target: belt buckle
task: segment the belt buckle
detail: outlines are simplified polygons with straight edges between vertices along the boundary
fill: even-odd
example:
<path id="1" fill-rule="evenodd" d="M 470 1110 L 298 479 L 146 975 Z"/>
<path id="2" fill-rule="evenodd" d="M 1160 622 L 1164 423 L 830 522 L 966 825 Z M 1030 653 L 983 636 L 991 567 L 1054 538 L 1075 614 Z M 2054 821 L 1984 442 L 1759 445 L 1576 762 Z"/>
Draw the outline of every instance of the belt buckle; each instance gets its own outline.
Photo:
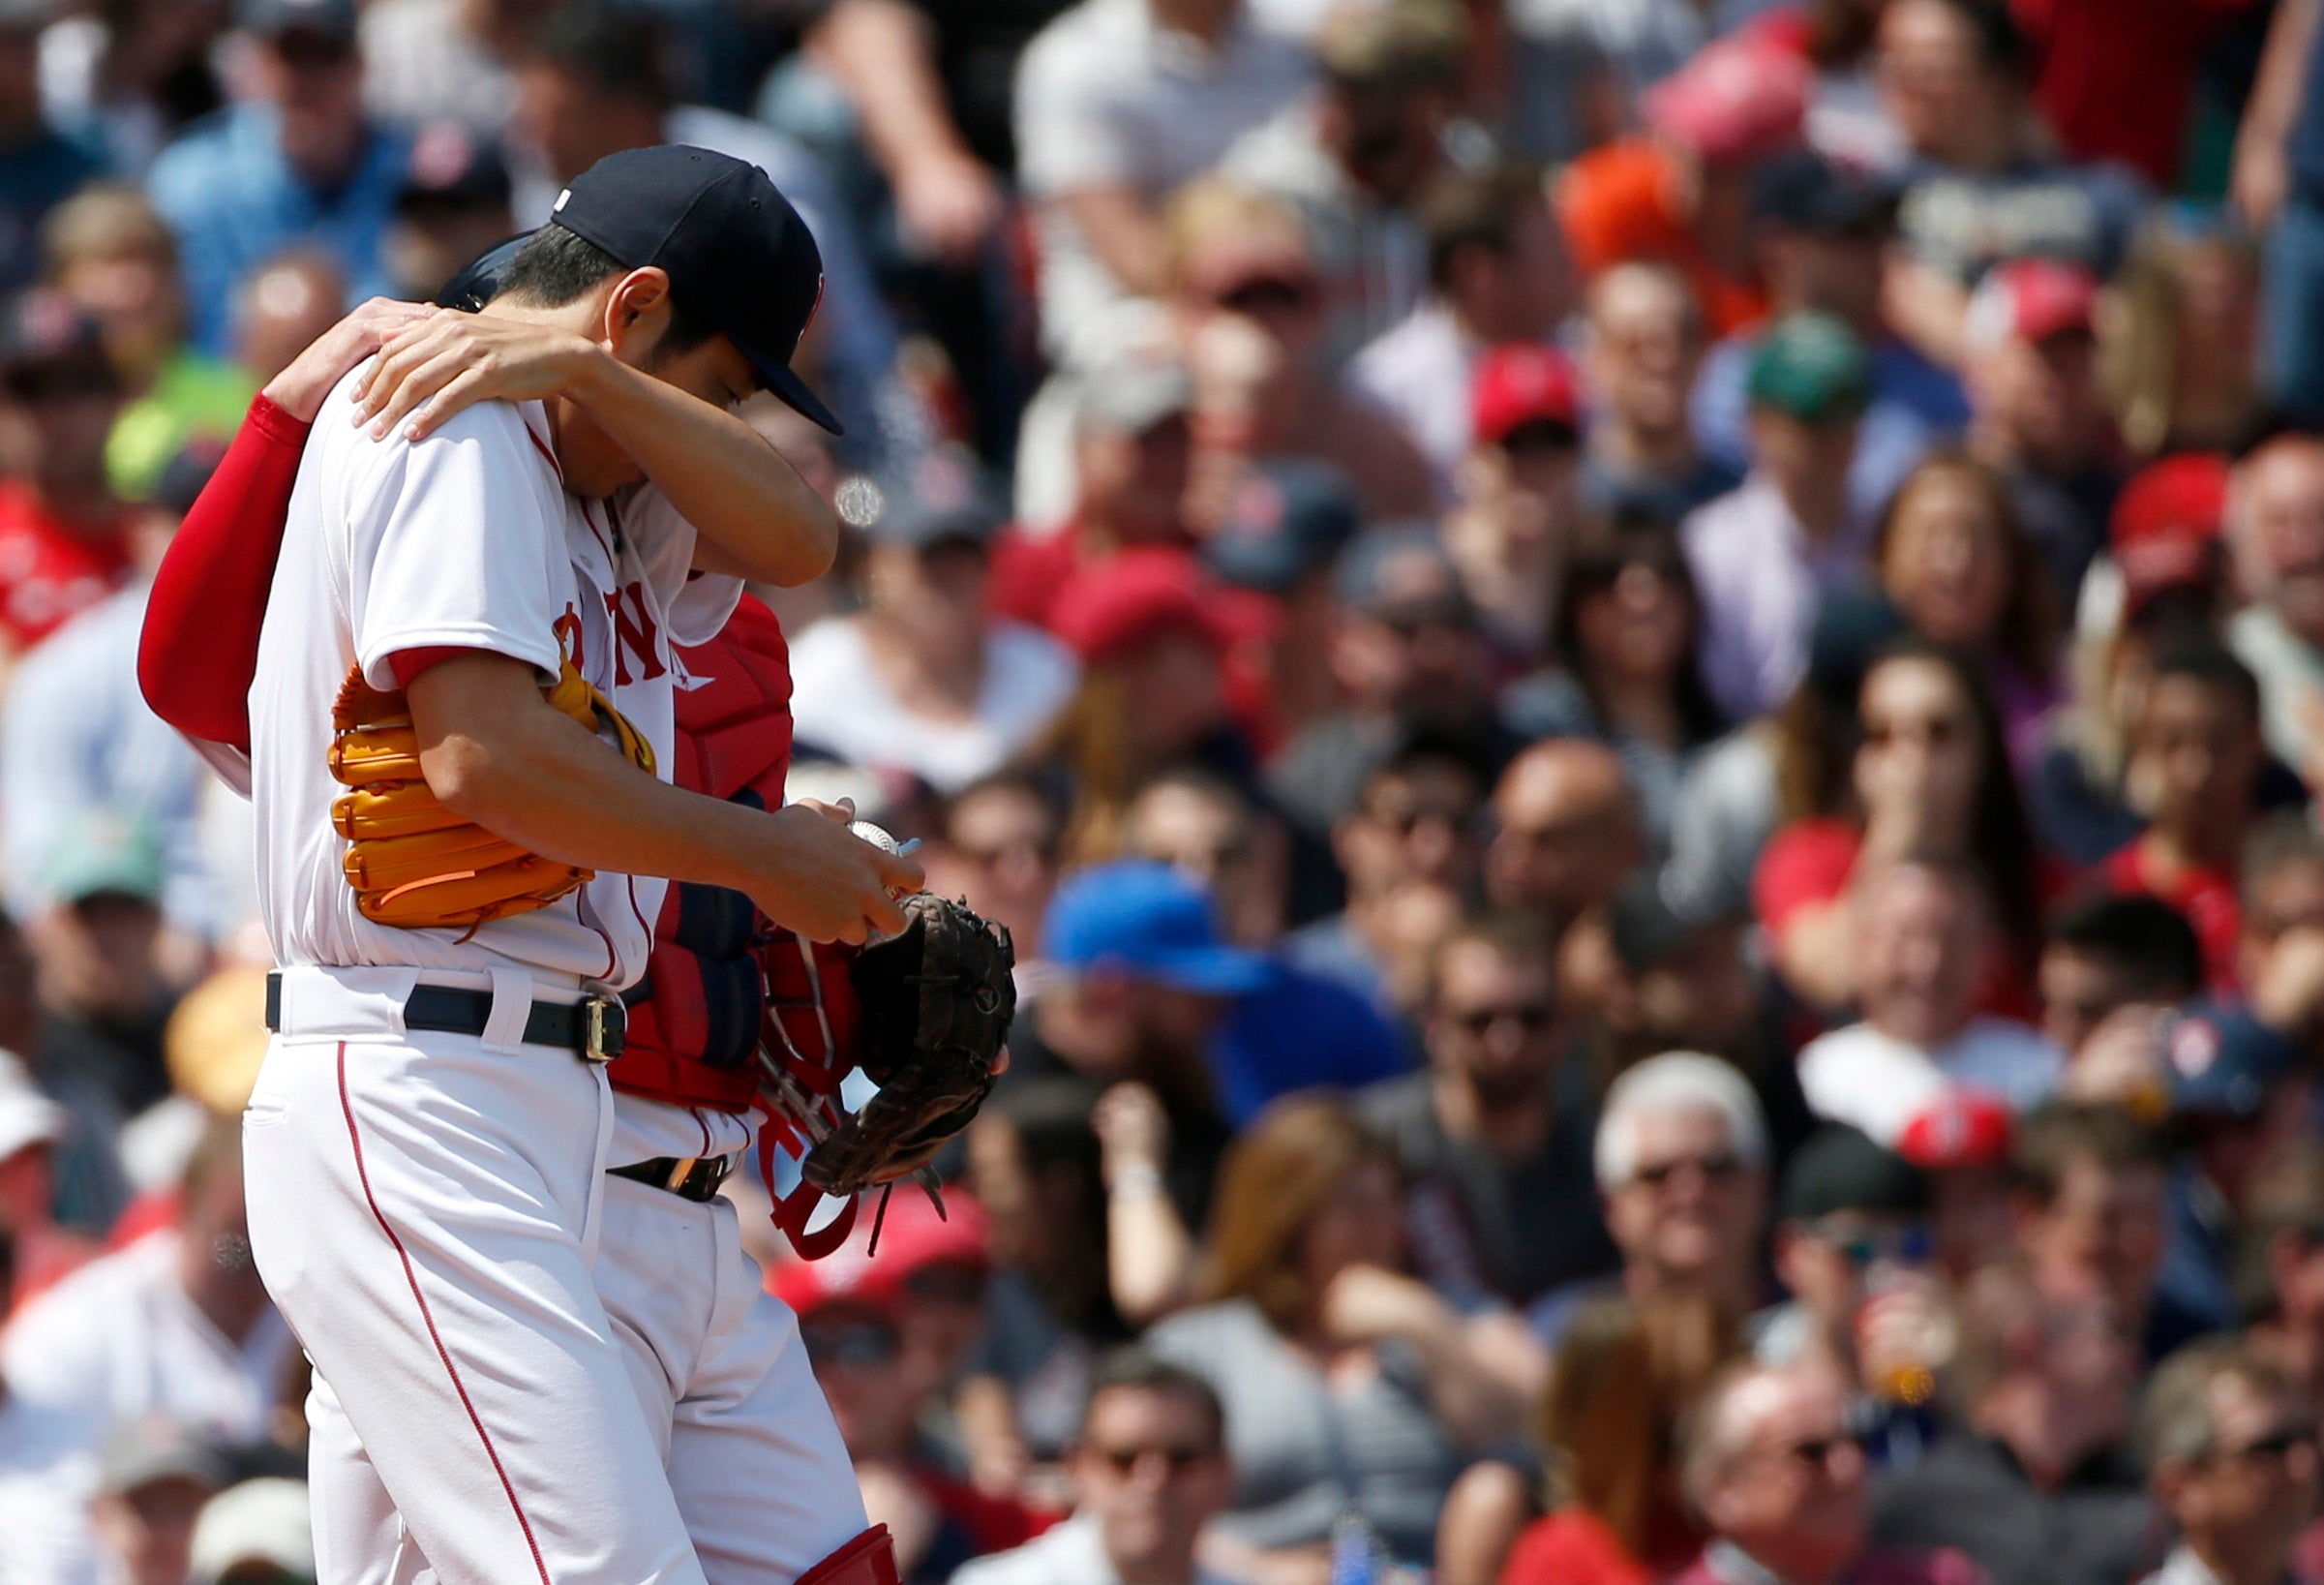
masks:
<path id="1" fill-rule="evenodd" d="M 626 1007 L 617 997 L 600 993 L 587 996 L 580 1005 L 583 1027 L 582 1054 L 587 1061 L 605 1063 L 619 1055 L 624 1048 L 626 1028 Z"/>
<path id="2" fill-rule="evenodd" d="M 681 1192 L 701 1161 L 701 1157 L 689 1156 L 676 1159 L 662 1187 L 673 1194 Z"/>

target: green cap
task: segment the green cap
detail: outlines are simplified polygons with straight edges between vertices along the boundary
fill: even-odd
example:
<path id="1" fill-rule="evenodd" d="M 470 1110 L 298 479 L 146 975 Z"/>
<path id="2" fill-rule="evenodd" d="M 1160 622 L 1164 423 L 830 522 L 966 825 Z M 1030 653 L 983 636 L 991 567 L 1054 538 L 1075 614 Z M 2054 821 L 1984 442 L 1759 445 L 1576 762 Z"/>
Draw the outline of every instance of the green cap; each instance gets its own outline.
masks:
<path id="1" fill-rule="evenodd" d="M 161 843 L 150 822 L 113 810 L 98 809 L 87 812 L 64 833 L 49 854 L 44 872 L 48 888 L 60 902 L 74 904 L 102 894 L 121 895 L 147 901 L 159 900 L 165 886 L 165 866 Z"/>
<path id="2" fill-rule="evenodd" d="M 1783 318 L 1763 334 L 1750 363 L 1747 390 L 1752 406 L 1771 409 L 1806 422 L 1817 423 L 1856 417 L 1861 413 L 1871 398 L 1871 366 L 1862 340 L 1840 319 L 1823 312 L 1801 312 Z"/>

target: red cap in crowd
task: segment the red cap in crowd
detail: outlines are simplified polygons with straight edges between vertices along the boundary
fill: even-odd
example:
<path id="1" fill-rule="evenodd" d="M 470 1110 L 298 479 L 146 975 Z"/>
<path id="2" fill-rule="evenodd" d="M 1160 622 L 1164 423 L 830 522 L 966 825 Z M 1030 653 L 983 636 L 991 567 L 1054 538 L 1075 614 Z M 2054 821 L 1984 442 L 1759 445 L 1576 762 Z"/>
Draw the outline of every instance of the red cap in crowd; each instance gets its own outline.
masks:
<path id="1" fill-rule="evenodd" d="M 2007 1159 L 2013 1134 L 2013 1118 L 2007 1105 L 1995 1097 L 1971 1090 L 1949 1089 L 1934 1104 L 1908 1122 L 1896 1140 L 1896 1152 L 1924 1171 L 1999 1165 Z"/>
<path id="2" fill-rule="evenodd" d="M 1538 344 L 1519 343 L 1494 348 L 1479 360 L 1470 384 L 1474 437 L 1481 443 L 1498 445 L 1517 430 L 1530 424 L 1555 425 L 1572 434 L 1579 429 L 1579 402 L 1574 375 L 1568 359 L 1555 349 Z"/>
<path id="3" fill-rule="evenodd" d="M 1190 631 L 1223 651 L 1230 639 L 1217 611 L 1220 587 L 1185 551 L 1160 548 L 1129 549 L 1077 569 L 1059 591 L 1051 619 L 1055 635 L 1089 664 L 1101 664 L 1166 632 Z"/>
<path id="4" fill-rule="evenodd" d="M 2228 460 L 2217 453 L 2188 453 L 2158 460 L 2133 476 L 2117 499 L 2110 524 L 2110 553 L 2124 579 L 2126 612 L 2135 613 L 2160 594 L 2178 588 L 2212 589 L 2222 571 L 2218 548 L 2223 526 L 2229 472 Z"/>
<path id="5" fill-rule="evenodd" d="M 2090 270 L 2079 264 L 2048 259 L 2022 259 L 1999 264 L 1988 271 L 1971 299 L 1965 329 L 1970 345 L 1982 351 L 2013 339 L 2040 342 L 2061 334 L 2093 332 L 2099 282 Z"/>
<path id="6" fill-rule="evenodd" d="M 766 1277 L 767 1290 L 802 1317 L 828 1304 L 851 1301 L 892 1314 L 897 1309 L 915 1273 L 945 1264 L 989 1270 L 989 1221 L 978 1203 L 961 1191 L 947 1190 L 943 1216 L 916 1184 L 904 1182 L 890 1197 L 883 1222 L 878 1216 L 876 1204 L 866 1203 L 848 1240 L 829 1257 L 815 1262 L 794 1261 L 771 1267 Z M 875 1220 L 880 1222 L 877 1253 L 869 1253 Z"/>
<path id="7" fill-rule="evenodd" d="M 1745 164 L 1798 140 L 1812 86 L 1812 70 L 1803 58 L 1773 42 L 1743 33 L 1705 46 L 1684 67 L 1648 91 L 1644 98 L 1645 118 L 1655 133 L 1690 148 L 1705 161 L 1719 164 Z"/>

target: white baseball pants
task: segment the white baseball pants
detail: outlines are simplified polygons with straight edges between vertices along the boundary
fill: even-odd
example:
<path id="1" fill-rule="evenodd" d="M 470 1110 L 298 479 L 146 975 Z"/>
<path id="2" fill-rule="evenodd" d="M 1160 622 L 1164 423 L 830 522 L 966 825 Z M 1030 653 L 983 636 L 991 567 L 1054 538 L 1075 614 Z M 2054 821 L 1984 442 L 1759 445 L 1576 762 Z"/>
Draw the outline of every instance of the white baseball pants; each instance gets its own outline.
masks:
<path id="1" fill-rule="evenodd" d="M 426 1559 L 443 1585 L 708 1585 L 589 1266 L 603 1200 L 613 1101 L 602 1071 L 572 1054 L 516 1043 L 536 986 L 523 972 L 496 972 L 493 1026 L 483 1038 L 403 1031 L 400 1009 L 418 976 L 410 969 L 286 971 L 281 1021 L 243 1120 L 252 1244 L 262 1277 L 338 1405 L 398 1517 L 389 1578 Z M 349 1585 L 342 1560 L 367 1520 L 333 1509 L 331 1481 L 317 1488 L 317 1536 L 330 1553 L 318 1585 Z"/>

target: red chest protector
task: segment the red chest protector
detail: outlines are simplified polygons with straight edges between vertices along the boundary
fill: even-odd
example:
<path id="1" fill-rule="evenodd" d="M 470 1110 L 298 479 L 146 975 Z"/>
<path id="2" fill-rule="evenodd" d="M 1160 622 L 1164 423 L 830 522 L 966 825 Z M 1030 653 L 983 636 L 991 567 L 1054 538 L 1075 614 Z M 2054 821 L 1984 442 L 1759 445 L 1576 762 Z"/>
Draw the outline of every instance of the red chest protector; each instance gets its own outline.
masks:
<path id="1" fill-rule="evenodd" d="M 733 890 L 695 884 L 672 884 L 657 921 L 646 975 L 631 991 L 625 1050 L 607 1071 L 615 1088 L 669 1103 L 742 1113 L 755 1105 L 759 1081 L 754 1063 L 768 990 L 758 950 L 763 923 L 749 898 Z M 681 788 L 767 808 L 780 807 L 793 739 L 787 644 L 774 616 L 747 594 L 724 629 L 705 646 L 679 650 L 688 683 L 677 692 L 673 779 Z"/>

